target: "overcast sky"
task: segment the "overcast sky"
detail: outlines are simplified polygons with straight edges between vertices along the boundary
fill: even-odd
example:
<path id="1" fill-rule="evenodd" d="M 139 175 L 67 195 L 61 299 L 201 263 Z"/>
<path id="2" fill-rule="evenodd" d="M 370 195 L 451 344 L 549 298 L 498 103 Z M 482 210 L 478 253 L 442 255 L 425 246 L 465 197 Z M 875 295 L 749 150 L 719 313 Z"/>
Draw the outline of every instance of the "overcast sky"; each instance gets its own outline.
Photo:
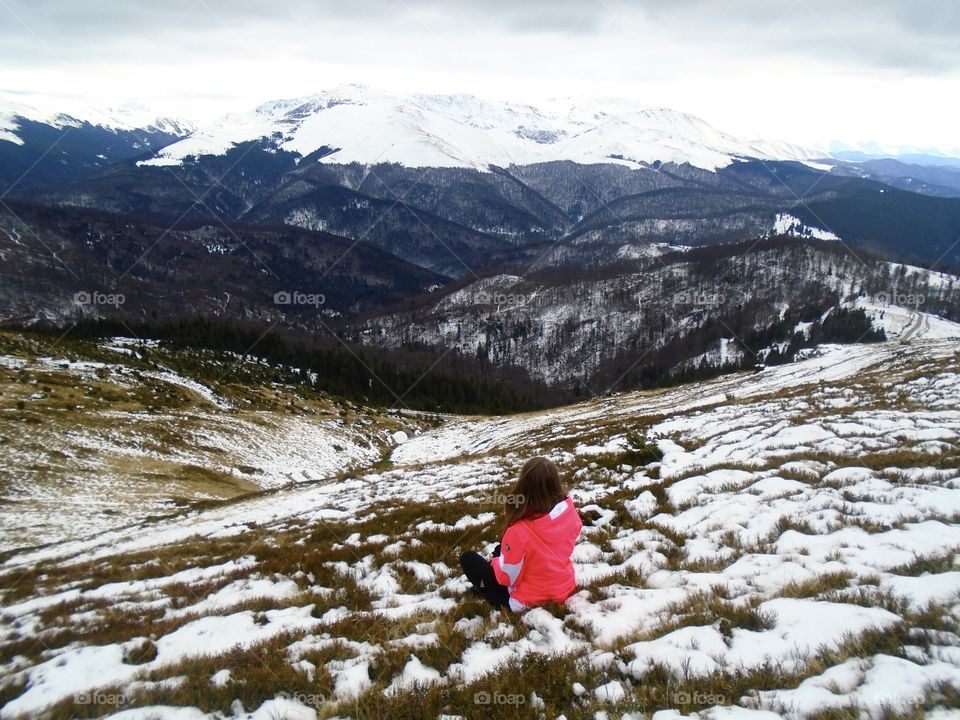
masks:
<path id="1" fill-rule="evenodd" d="M 391 90 L 470 93 L 494 99 L 538 100 L 556 95 L 616 95 L 698 114 L 720 129 L 742 135 L 825 145 L 833 140 L 927 147 L 959 152 L 960 66 L 960 3 L 956 0 L 633 0 L 317 0 L 165 0 L 0 0 L 0 91 L 49 95 L 77 95 L 105 103 L 134 98 L 168 114 L 180 114 L 202 121 L 270 99 L 305 95 L 349 81 Z"/>

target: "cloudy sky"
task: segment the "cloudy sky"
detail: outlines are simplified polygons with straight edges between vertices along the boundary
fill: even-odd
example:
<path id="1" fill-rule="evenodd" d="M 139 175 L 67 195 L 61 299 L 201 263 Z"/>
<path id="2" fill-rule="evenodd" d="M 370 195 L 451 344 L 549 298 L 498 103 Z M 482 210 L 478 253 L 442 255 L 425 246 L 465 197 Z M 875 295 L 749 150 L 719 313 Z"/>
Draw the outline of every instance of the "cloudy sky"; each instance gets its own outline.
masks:
<path id="1" fill-rule="evenodd" d="M 0 90 L 20 94 L 75 96 L 101 103 L 135 99 L 170 114 L 181 114 L 201 121 L 269 99 L 304 95 L 348 81 L 399 91 L 464 92 L 494 99 L 535 100 L 566 95 L 623 96 L 700 115 L 719 128 L 741 135 L 824 145 L 838 139 L 853 144 L 867 141 L 960 152 L 957 122 L 960 92 L 960 2 L 953 0 L 632 0 L 293 0 L 266 2 L 259 0 L 83 0 L 0 0 Z"/>

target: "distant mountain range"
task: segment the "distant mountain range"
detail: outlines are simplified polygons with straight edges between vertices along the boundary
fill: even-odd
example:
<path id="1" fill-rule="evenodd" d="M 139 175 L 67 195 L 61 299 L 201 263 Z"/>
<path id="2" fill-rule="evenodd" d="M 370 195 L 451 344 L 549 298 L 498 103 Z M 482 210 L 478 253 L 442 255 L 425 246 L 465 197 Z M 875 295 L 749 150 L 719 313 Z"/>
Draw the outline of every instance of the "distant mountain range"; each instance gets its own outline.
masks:
<path id="1" fill-rule="evenodd" d="M 584 101 L 573 99 L 556 100 L 542 107 L 504 102 L 491 102 L 467 95 L 400 95 L 351 84 L 312 96 L 268 103 L 247 112 L 230 114 L 159 152 L 157 158 L 143 162 L 155 165 L 182 163 L 187 158 L 221 154 L 247 141 L 264 139 L 271 147 L 303 156 L 322 154 L 321 161 L 338 164 L 397 163 L 407 167 L 461 167 L 486 171 L 491 166 L 525 165 L 566 160 L 582 164 L 613 163 L 635 168 L 657 161 L 690 165 L 711 170 L 728 165 L 739 157 L 770 160 L 805 160 L 823 157 L 819 150 L 759 141 L 746 141 L 716 130 L 697 116 L 623 100 Z"/>
<path id="2" fill-rule="evenodd" d="M 87 125 L 115 131 L 136 131 L 163 132 L 173 137 L 184 138 L 198 128 L 193 121 L 180 117 L 158 115 L 149 108 L 138 103 L 130 102 L 111 107 L 107 107 L 73 101 L 63 104 L 60 100 L 43 99 L 39 105 L 23 101 L 7 93 L 0 93 L 0 139 L 19 144 L 23 144 L 22 122 L 27 121 L 59 128 L 76 128 Z"/>
<path id="3" fill-rule="evenodd" d="M 752 351 L 727 347 L 734 340 L 788 356 L 798 350 L 795 328 L 816 321 L 811 339 L 868 337 L 869 319 L 830 311 L 895 286 L 930 300 L 924 309 L 956 320 L 960 314 L 954 280 L 960 264 L 960 168 L 883 159 L 844 159 L 800 146 L 738 139 L 693 116 L 622 100 L 558 100 L 541 106 L 489 102 L 468 96 L 400 95 L 350 85 L 304 98 L 271 102 L 200 127 L 131 107 L 114 110 L 44 112 L 9 102 L 0 111 L 0 255 L 5 260 L 0 320 L 61 322 L 107 315 L 144 323 L 162 317 L 196 316 L 322 331 L 332 324 L 354 343 L 393 348 L 418 344 L 522 371 L 576 393 L 579 382 L 608 383 L 637 361 L 634 385 L 711 365 L 748 362 Z M 712 272 L 725 297 L 746 297 L 745 303 L 678 309 L 663 298 L 709 291 Z M 538 298 L 494 312 L 444 300 L 455 291 Z M 95 291 L 124 294 L 124 307 L 75 303 L 75 294 Z M 935 272 L 892 276 L 901 263 L 932 267 Z M 274 295 L 286 292 L 324 301 L 279 303 Z M 757 274 L 755 265 L 772 262 L 780 272 Z M 540 322 L 541 317 L 565 318 L 560 324 Z"/>
<path id="4" fill-rule="evenodd" d="M 201 128 L 182 120 L 156 117 L 144 107 L 42 110 L 0 96 L 0 196 L 44 203 L 95 208 L 164 222 L 218 218 L 250 225 L 291 225 L 366 242 L 437 273 L 457 277 L 496 264 L 535 256 L 548 263 L 616 261 L 647 253 L 649 244 L 698 245 L 731 242 L 778 232 L 784 217 L 794 218 L 800 235 L 831 238 L 907 261 L 960 265 L 960 167 L 917 165 L 890 159 L 842 160 L 812 148 L 735 138 L 690 115 L 625 100 L 558 100 L 539 106 L 481 100 L 467 95 L 401 95 L 350 84 L 308 97 L 270 102 L 247 112 L 232 113 Z"/>

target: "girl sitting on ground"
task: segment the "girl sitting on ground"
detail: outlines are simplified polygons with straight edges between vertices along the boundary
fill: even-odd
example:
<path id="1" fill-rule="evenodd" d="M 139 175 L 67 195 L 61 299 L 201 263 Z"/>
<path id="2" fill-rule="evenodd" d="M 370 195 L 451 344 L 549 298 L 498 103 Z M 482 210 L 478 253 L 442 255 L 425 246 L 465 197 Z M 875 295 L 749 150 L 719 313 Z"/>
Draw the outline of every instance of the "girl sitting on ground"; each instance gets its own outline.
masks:
<path id="1" fill-rule="evenodd" d="M 528 461 L 522 468 L 517 482 L 505 505 L 505 528 L 501 543 L 497 545 L 490 562 L 477 552 L 465 552 L 460 559 L 460 563 L 475 592 L 483 596 L 496 608 L 507 606 L 516 613 L 552 601 L 563 602 L 574 592 L 576 581 L 571 556 L 582 527 L 582 521 L 573 503 L 562 486 L 556 465 L 546 458 L 537 457 Z"/>

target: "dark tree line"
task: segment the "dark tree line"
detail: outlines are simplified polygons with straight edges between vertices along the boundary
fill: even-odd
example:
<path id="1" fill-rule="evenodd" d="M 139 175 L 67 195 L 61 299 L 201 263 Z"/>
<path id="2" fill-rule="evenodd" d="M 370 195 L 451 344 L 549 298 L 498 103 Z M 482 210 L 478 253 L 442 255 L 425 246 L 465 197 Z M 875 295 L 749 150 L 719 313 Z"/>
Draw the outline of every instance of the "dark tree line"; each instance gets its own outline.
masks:
<path id="1" fill-rule="evenodd" d="M 194 363 L 184 359 L 181 369 L 203 379 L 246 383 L 257 379 L 248 366 L 227 353 L 258 358 L 287 369 L 287 380 L 366 405 L 469 414 L 498 414 L 542 408 L 570 401 L 571 396 L 531 380 L 523 371 L 513 368 L 498 368 L 452 351 L 445 354 L 422 346 L 390 350 L 344 345 L 333 337 L 277 328 L 271 330 L 259 324 L 245 324 L 205 318 L 185 318 L 170 321 L 127 323 L 109 320 L 87 320 L 79 322 L 69 333 L 73 339 L 96 339 L 130 335 L 162 341 L 166 346 L 180 350 L 197 350 Z M 203 351 L 213 351 L 225 354 L 214 364 Z M 61 334 L 62 328 L 32 328 L 37 332 Z"/>
<path id="2" fill-rule="evenodd" d="M 669 386 L 708 379 L 728 372 L 792 362 L 800 350 L 826 343 L 865 343 L 886 341 L 886 333 L 881 329 L 875 329 L 866 313 L 861 309 L 830 308 L 824 304 L 812 304 L 786 311 L 784 317 L 754 330 L 746 319 L 753 316 L 749 311 L 737 318 L 710 317 L 693 331 L 672 338 L 661 347 L 653 350 L 643 347 L 620 355 L 600 369 L 591 382 L 594 387 L 619 391 Z M 690 361 L 717 347 L 723 339 L 733 339 L 740 352 L 737 358 L 723 363 L 711 363 L 704 358 L 697 362 Z M 793 332 L 798 323 L 811 323 L 806 332 Z"/>

